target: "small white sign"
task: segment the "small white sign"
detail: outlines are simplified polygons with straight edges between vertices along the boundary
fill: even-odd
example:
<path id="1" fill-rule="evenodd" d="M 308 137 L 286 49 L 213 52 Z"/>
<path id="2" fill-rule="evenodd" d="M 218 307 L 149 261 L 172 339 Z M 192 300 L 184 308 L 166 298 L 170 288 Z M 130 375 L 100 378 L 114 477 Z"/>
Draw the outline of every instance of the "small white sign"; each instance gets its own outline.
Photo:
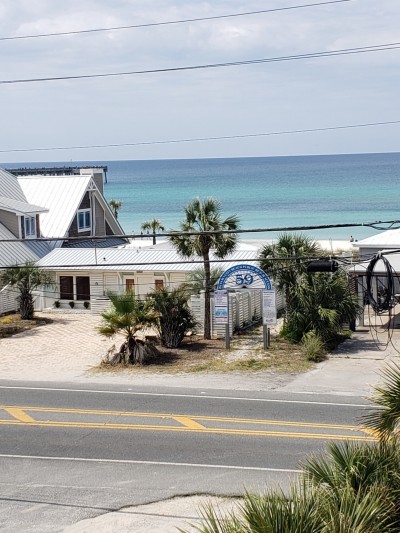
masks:
<path id="1" fill-rule="evenodd" d="M 228 291 L 224 289 L 222 290 L 218 290 L 214 291 L 214 315 L 216 324 L 228 324 L 229 319 L 228 304 Z"/>
<path id="2" fill-rule="evenodd" d="M 277 323 L 276 300 L 276 295 L 274 289 L 269 290 L 265 289 L 263 292 L 263 325 L 273 325 Z"/>

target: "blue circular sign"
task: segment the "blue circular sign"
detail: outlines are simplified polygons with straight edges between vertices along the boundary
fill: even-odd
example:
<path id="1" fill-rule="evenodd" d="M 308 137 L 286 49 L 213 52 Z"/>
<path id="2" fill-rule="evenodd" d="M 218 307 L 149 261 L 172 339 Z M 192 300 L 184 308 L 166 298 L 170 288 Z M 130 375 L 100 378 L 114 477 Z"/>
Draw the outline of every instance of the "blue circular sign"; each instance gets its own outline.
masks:
<path id="1" fill-rule="evenodd" d="M 243 265 L 236 265 L 226 270 L 221 276 L 218 282 L 217 289 L 220 290 L 226 288 L 234 288 L 238 289 L 242 288 L 257 289 L 272 289 L 272 285 L 270 280 L 263 270 L 255 266 L 242 264 Z"/>

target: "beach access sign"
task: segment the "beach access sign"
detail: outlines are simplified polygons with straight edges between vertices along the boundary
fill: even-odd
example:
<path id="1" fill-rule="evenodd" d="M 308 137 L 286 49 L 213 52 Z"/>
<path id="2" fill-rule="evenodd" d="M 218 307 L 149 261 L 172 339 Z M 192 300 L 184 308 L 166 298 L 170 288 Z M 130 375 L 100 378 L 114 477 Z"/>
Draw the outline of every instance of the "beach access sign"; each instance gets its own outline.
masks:
<path id="1" fill-rule="evenodd" d="M 225 288 L 221 290 L 214 290 L 214 315 L 216 324 L 228 324 L 229 318 L 229 313 L 228 292 Z"/>
<path id="2" fill-rule="evenodd" d="M 277 322 L 276 299 L 275 289 L 264 289 L 262 292 L 263 317 L 263 325 L 275 325 Z"/>

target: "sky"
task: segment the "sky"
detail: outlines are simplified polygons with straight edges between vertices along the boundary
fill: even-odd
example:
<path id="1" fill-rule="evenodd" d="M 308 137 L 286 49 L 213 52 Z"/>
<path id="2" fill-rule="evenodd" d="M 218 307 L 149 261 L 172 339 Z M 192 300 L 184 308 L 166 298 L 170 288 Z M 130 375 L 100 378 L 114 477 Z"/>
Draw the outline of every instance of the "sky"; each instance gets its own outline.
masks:
<path id="1" fill-rule="evenodd" d="M 400 124 L 281 135 L 257 136 L 262 133 L 322 128 L 399 120 L 400 48 L 384 51 L 299 60 L 225 67 L 95 78 L 25 83 L 0 83 L 0 163 L 47 161 L 105 161 L 127 159 L 147 159 L 268 156 L 399 151 Z M 72 76 L 160 69 L 270 58 L 400 42 L 400 0 L 351 0 L 323 5 L 211 20 L 50 37 L 4 40 L 9 37 L 191 19 L 310 4 L 319 0 L 222 1 L 114 0 L 2 0 L 0 4 L 0 82 L 23 79 Z M 163 141 L 247 135 L 241 138 L 167 143 Z M 148 142 L 144 145 L 77 149 L 70 147 Z"/>

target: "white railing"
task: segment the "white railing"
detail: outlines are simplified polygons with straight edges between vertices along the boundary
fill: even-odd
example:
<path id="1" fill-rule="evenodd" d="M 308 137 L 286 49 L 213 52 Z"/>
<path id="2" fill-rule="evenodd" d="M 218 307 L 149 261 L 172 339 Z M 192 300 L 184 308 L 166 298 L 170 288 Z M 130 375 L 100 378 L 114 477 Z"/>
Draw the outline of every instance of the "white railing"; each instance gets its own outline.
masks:
<path id="1" fill-rule="evenodd" d="M 0 315 L 7 313 L 16 311 L 18 307 L 17 297 L 18 295 L 16 289 L 7 284 L 7 285 L 3 287 L 0 291 Z"/>

